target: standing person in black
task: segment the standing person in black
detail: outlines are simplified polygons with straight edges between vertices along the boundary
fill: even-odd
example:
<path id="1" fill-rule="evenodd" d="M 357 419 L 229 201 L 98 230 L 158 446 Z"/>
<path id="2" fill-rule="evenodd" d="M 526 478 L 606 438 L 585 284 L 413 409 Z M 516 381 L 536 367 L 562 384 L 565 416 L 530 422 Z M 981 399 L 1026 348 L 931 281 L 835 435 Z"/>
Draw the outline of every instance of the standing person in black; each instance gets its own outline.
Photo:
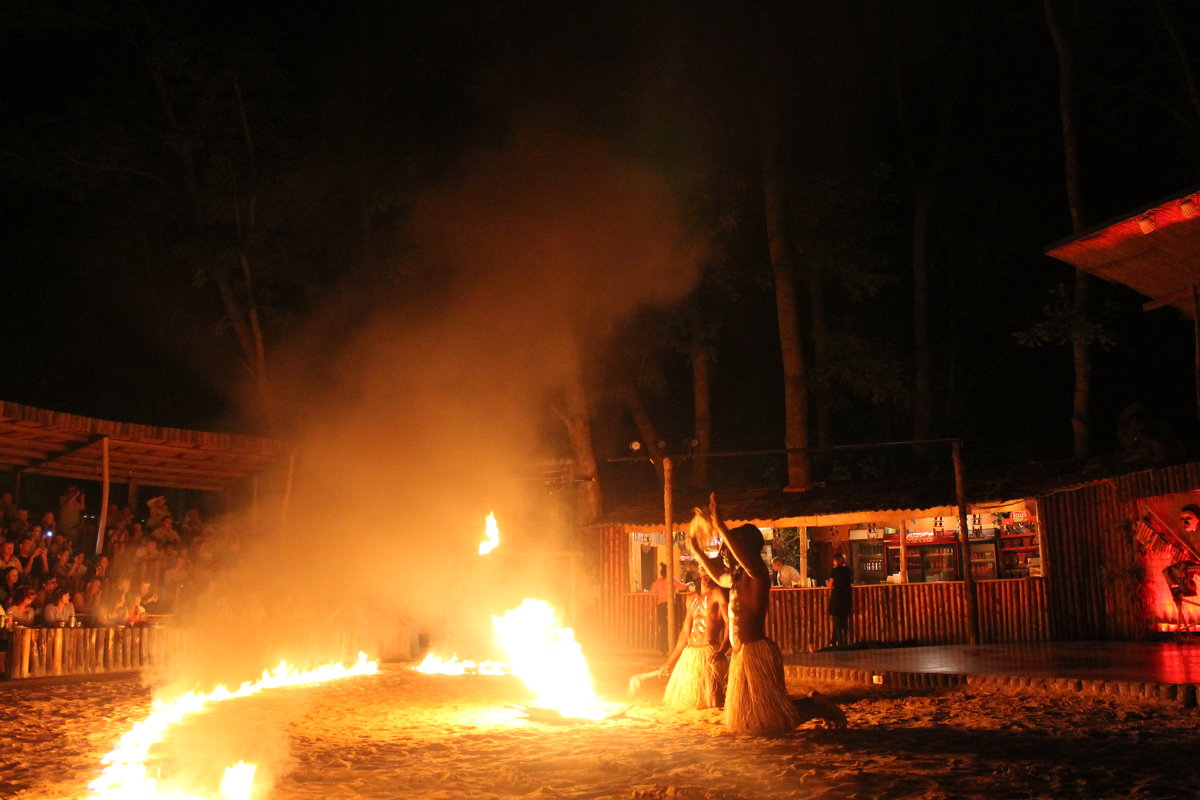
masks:
<path id="1" fill-rule="evenodd" d="M 834 554 L 834 566 L 831 571 L 831 582 L 832 589 L 828 604 L 828 612 L 833 620 L 833 630 L 830 647 L 845 646 L 848 642 L 848 624 L 852 609 L 852 571 L 846 565 L 846 558 L 843 553 Z"/>

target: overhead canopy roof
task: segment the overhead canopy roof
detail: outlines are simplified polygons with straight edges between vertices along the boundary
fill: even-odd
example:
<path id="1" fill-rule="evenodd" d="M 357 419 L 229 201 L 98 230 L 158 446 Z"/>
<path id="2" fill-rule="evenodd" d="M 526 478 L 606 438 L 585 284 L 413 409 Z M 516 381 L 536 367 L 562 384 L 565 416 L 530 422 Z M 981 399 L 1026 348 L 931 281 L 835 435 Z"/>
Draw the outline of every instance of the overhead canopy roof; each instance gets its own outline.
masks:
<path id="1" fill-rule="evenodd" d="M 1189 317 L 1194 317 L 1193 287 L 1200 286 L 1200 185 L 1175 196 L 1138 210 L 1077 237 L 1049 246 L 1047 254 L 1103 279 L 1127 286 L 1153 299 L 1145 307 L 1149 309 L 1170 305 Z"/>
<path id="2" fill-rule="evenodd" d="M 117 482 L 133 480 L 142 485 L 218 492 L 240 483 L 279 461 L 287 452 L 280 442 L 264 438 L 108 421 L 4 402 L 0 404 L 0 470 L 56 476 L 96 482 L 102 479 L 102 440 L 108 438 L 110 480 Z"/>

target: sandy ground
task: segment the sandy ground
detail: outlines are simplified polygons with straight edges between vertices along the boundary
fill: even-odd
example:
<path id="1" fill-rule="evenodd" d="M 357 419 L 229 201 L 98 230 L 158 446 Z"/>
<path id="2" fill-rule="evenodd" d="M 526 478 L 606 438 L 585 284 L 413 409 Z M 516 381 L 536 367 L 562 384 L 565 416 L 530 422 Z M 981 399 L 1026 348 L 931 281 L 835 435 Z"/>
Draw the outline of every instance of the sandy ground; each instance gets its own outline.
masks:
<path id="1" fill-rule="evenodd" d="M 215 786 L 224 767 L 242 758 L 259 763 L 257 798 L 301 798 L 1029 798 L 1068 797 L 1193 798 L 1200 790 L 1193 761 L 1200 745 L 1199 712 L 1127 698 L 998 689 L 889 690 L 833 684 L 819 687 L 844 705 L 852 727 L 838 731 L 807 725 L 778 740 L 725 735 L 715 711 L 670 715 L 643 695 L 624 719 L 576 725 L 532 723 L 507 705 L 529 700 L 516 678 L 429 676 L 386 665 L 378 675 L 351 678 L 315 687 L 276 690 L 219 705 L 172 729 L 169 740 L 155 751 L 154 770 L 186 778 L 198 786 Z M 0 797 L 55 799 L 87 797 L 86 787 L 120 734 L 147 712 L 151 692 L 136 680 L 32 686 L 0 685 L 6 720 L 0 739 Z M 601 691 L 617 696 L 629 675 L 653 665 L 626 660 L 592 665 Z"/>

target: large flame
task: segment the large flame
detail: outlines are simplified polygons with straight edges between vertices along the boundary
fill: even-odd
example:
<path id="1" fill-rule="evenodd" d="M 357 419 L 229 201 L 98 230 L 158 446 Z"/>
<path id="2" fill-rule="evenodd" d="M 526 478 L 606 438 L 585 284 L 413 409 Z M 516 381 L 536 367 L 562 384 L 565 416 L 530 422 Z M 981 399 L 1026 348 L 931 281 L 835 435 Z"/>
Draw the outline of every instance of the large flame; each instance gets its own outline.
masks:
<path id="1" fill-rule="evenodd" d="M 456 654 L 447 659 L 431 653 L 414 669 L 423 673 L 449 675 L 478 674 L 498 675 L 515 674 L 535 694 L 537 707 L 554 710 L 565 717 L 600 719 L 611 713 L 610 706 L 596 697 L 585 657 L 572 629 L 560 627 L 553 609 L 546 601 L 526 598 L 518 607 L 493 618 L 493 626 L 498 642 L 509 659 L 505 662 L 459 660 Z"/>
<path id="2" fill-rule="evenodd" d="M 490 512 L 486 518 L 484 540 L 480 542 L 478 549 L 479 555 L 486 555 L 493 551 L 499 544 L 499 531 L 497 522 L 495 518 L 494 513 Z"/>
<path id="3" fill-rule="evenodd" d="M 219 685 L 208 693 L 189 692 L 170 701 L 154 700 L 151 713 L 122 736 L 117 745 L 101 762 L 108 765 L 89 786 L 91 800 L 130 800 L 204 800 L 204 798 L 181 788 L 163 784 L 149 775 L 145 764 L 151 748 L 164 738 L 169 728 L 211 703 L 246 697 L 264 690 L 316 683 L 357 675 L 374 674 L 379 667 L 360 652 L 357 662 L 349 667 L 338 664 L 325 665 L 309 671 L 301 671 L 283 662 L 274 670 L 264 671 L 259 681 L 244 683 L 233 691 Z M 220 785 L 221 800 L 250 800 L 256 766 L 240 762 L 226 770 Z"/>
<path id="4" fill-rule="evenodd" d="M 549 604 L 542 600 L 525 599 L 521 605 L 493 619 L 495 632 L 502 647 L 509 657 L 512 669 L 535 694 L 539 705 L 553 709 L 565 716 L 598 718 L 606 713 L 595 696 L 586 660 L 571 628 L 559 627 L 555 613 Z"/>

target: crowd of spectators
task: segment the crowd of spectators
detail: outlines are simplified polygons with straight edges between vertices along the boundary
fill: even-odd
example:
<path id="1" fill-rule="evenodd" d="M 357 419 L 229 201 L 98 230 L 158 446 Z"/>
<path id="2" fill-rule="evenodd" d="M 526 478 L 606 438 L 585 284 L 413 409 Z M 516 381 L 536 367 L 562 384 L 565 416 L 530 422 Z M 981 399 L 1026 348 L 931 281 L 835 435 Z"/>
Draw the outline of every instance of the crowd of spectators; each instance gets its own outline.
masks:
<path id="1" fill-rule="evenodd" d="M 149 500 L 145 517 L 138 519 L 131 508 L 108 507 L 104 535 L 98 538 L 97 519 L 84 515 L 85 497 L 76 487 L 69 487 L 60 499 L 58 512 L 48 511 L 33 519 L 28 509 L 18 507 L 9 491 L 0 496 L 0 631 L 18 627 L 135 626 L 151 624 L 155 618 L 174 613 L 184 595 L 218 570 L 224 561 L 236 556 L 236 545 L 215 545 L 215 538 L 225 539 L 213 526 L 202 523 L 198 509 L 191 507 L 178 525 L 162 496 Z"/>

